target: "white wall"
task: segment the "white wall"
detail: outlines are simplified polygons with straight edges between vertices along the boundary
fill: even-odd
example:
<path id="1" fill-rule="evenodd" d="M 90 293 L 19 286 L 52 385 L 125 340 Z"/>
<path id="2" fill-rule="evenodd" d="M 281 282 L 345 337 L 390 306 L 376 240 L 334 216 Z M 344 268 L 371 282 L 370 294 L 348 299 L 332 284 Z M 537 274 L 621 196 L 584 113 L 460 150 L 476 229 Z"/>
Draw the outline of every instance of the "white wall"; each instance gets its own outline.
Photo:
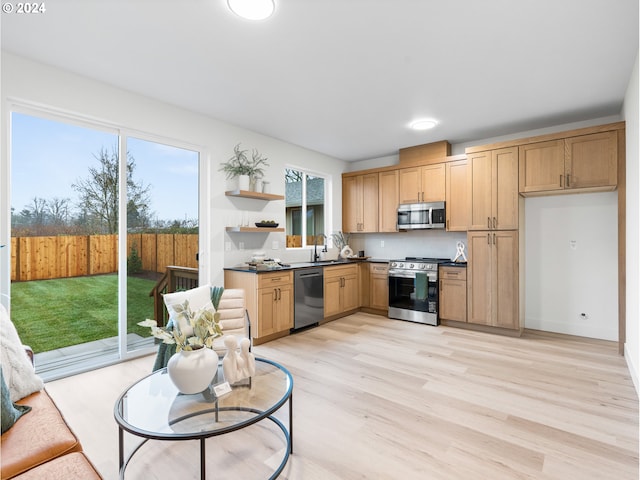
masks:
<path id="1" fill-rule="evenodd" d="M 640 364 L 640 269 L 640 162 L 639 135 L 640 128 L 639 115 L 639 64 L 637 55 L 636 61 L 624 101 L 623 114 L 626 124 L 626 183 L 627 187 L 626 196 L 626 332 L 625 355 L 637 391 L 639 390 L 638 371 Z"/>
<path id="2" fill-rule="evenodd" d="M 617 192 L 565 195 L 525 199 L 525 327 L 533 329 L 618 341 L 617 234 Z M 583 312 L 587 318 L 580 317 Z"/>
<path id="3" fill-rule="evenodd" d="M 310 168 L 321 166 L 323 172 L 331 175 L 335 198 L 341 198 L 341 174 L 346 165 L 342 161 L 271 138 L 207 117 L 125 91 L 87 78 L 2 52 L 2 116 L 0 184 L 0 244 L 7 244 L 10 236 L 8 124 L 11 105 L 13 101 L 45 106 L 56 111 L 78 114 L 88 119 L 124 127 L 126 132 L 176 140 L 202 151 L 203 164 L 208 176 L 204 179 L 205 201 L 201 208 L 201 236 L 210 243 L 202 245 L 201 261 L 206 281 L 222 285 L 226 254 L 232 263 L 239 259 L 248 260 L 253 250 L 267 249 L 270 256 L 286 256 L 284 233 L 236 235 L 225 232 L 225 226 L 236 224 L 240 211 L 248 211 L 252 222 L 268 218 L 284 223 L 283 201 L 268 202 L 227 197 L 223 194 L 227 188 L 224 174 L 218 170 L 220 164 L 231 156 L 234 145 L 241 142 L 244 148 L 256 148 L 269 158 L 270 165 L 267 170 L 265 179 L 271 181 L 271 193 L 284 194 L 284 166 L 289 165 Z M 9 290 L 9 253 L 6 247 L 0 250 L 0 292 L 6 295 Z M 341 225 L 341 204 L 335 201 L 329 212 L 336 224 Z M 240 242 L 245 242 L 245 251 L 238 251 Z M 273 242 L 278 242 L 278 250 L 272 250 Z M 227 242 L 232 250 L 225 252 Z"/>

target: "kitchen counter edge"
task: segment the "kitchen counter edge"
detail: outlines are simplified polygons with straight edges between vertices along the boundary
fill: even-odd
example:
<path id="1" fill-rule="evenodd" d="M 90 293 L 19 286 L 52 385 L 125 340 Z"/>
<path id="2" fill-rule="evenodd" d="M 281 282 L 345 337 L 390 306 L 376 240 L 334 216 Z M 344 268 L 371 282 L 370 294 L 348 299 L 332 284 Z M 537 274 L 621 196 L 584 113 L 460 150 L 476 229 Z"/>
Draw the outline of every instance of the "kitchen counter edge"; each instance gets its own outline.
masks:
<path id="1" fill-rule="evenodd" d="M 259 270 L 245 266 L 226 267 L 222 270 L 229 271 L 234 271 L 250 273 L 269 273 L 293 270 L 304 269 L 308 268 L 329 267 L 355 264 L 356 263 L 389 263 L 390 260 L 384 259 L 369 258 L 364 260 L 356 259 L 341 261 L 337 261 L 333 263 L 325 262 L 316 263 L 312 262 L 299 262 L 288 264 L 289 266 L 279 268 Z"/>

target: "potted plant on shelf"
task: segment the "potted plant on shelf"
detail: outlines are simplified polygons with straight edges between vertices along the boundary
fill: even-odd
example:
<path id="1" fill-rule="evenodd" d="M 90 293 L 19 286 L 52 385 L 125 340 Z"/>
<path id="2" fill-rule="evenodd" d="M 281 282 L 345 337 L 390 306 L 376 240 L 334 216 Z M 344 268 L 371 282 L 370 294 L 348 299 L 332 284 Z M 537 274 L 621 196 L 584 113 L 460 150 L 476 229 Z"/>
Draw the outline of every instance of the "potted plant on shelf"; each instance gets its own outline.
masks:
<path id="1" fill-rule="evenodd" d="M 267 158 L 262 156 L 255 148 L 252 152 L 251 160 L 247 157 L 247 150 L 240 149 L 240 143 L 234 147 L 234 155 L 226 162 L 221 164 L 220 171 L 224 171 L 229 179 L 238 178 L 238 190 L 250 190 L 250 183 L 255 185 L 255 181 L 264 177 L 264 167 L 268 167 Z"/>

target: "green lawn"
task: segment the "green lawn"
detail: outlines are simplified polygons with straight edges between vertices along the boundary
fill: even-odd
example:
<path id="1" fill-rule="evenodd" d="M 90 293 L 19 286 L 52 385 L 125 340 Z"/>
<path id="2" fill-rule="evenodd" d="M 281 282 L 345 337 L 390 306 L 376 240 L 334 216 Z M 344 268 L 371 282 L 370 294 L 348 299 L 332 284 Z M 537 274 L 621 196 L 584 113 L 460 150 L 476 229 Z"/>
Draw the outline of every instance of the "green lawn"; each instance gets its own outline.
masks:
<path id="1" fill-rule="evenodd" d="M 36 353 L 52 350 L 68 346 L 116 336 L 118 332 L 117 320 L 118 298 L 117 274 L 22 282 L 14 282 L 11 286 L 11 316 L 23 343 L 31 346 Z M 137 322 L 153 317 L 153 298 L 148 296 L 155 283 L 151 280 L 132 277 L 128 277 L 128 332 L 149 336 L 149 329 L 137 326 Z"/>

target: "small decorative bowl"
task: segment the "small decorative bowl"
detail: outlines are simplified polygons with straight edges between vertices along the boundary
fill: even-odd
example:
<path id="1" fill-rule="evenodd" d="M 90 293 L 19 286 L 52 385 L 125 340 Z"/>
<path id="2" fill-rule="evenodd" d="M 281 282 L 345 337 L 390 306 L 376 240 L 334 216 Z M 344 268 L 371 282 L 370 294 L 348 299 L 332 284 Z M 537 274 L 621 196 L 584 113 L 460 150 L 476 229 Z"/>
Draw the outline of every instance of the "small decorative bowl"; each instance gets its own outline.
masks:
<path id="1" fill-rule="evenodd" d="M 256 227 L 267 228 L 274 228 L 278 227 L 279 224 L 277 223 L 269 223 L 261 222 L 257 222 L 255 223 Z"/>

